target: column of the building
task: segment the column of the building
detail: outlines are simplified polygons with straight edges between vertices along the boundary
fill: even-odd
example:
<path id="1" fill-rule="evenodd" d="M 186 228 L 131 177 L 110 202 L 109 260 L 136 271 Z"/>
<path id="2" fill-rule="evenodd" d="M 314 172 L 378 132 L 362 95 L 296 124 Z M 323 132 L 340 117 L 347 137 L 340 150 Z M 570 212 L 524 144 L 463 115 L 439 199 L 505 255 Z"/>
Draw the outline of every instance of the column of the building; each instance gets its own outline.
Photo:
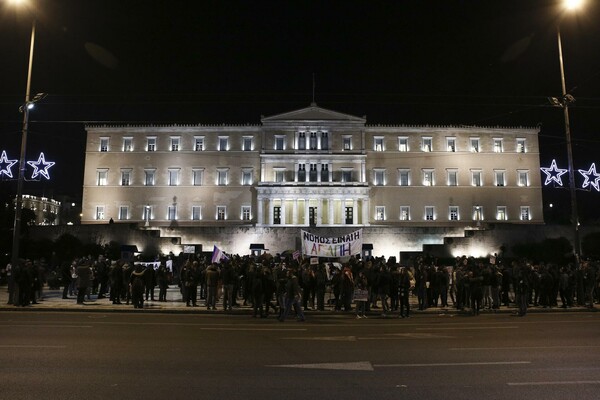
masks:
<path id="1" fill-rule="evenodd" d="M 257 214 L 257 225 L 261 226 L 264 223 L 263 218 L 264 200 L 261 198 L 258 199 Z"/>
<path id="2" fill-rule="evenodd" d="M 293 211 L 292 220 L 292 224 L 297 225 L 298 223 L 298 204 L 299 200 L 298 199 L 294 199 L 293 202 Z"/>
<path id="3" fill-rule="evenodd" d="M 287 199 L 283 198 L 281 200 L 281 225 L 285 225 L 286 223 L 286 200 Z"/>
<path id="4" fill-rule="evenodd" d="M 273 200 L 269 198 L 268 200 L 267 198 L 267 205 L 268 223 L 269 225 L 273 225 L 274 221 L 273 204 Z"/>
<path id="5" fill-rule="evenodd" d="M 354 198 L 353 201 L 353 225 L 357 225 L 358 221 L 358 202 L 356 198 Z"/>
<path id="6" fill-rule="evenodd" d="M 323 225 L 322 216 L 323 203 L 323 199 L 319 198 L 318 200 L 317 198 L 317 225 L 319 226 Z"/>
<path id="7" fill-rule="evenodd" d="M 328 200 L 329 205 L 328 220 L 329 225 L 333 225 L 334 223 L 334 199 L 330 198 Z"/>
<path id="8" fill-rule="evenodd" d="M 294 182 L 298 183 L 299 169 L 299 163 L 297 162 L 294 163 L 295 168 L 294 175 Z"/>
<path id="9" fill-rule="evenodd" d="M 321 182 L 322 167 L 322 163 L 320 162 L 318 162 L 317 165 L 317 182 Z"/>
<path id="10" fill-rule="evenodd" d="M 265 163 L 263 162 L 261 162 L 260 175 L 260 183 L 265 182 Z"/>
<path id="11" fill-rule="evenodd" d="M 310 199 L 306 198 L 304 200 L 304 225 L 308 226 L 310 222 L 309 219 L 309 200 Z"/>
<path id="12" fill-rule="evenodd" d="M 367 182 L 366 173 L 366 164 L 365 160 L 362 160 L 361 163 L 361 174 L 360 181 L 361 183 L 365 183 Z"/>
<path id="13" fill-rule="evenodd" d="M 369 221 L 370 221 L 369 217 L 370 207 L 370 203 L 368 198 L 363 198 L 362 201 L 362 224 L 366 226 L 367 225 L 369 225 Z"/>

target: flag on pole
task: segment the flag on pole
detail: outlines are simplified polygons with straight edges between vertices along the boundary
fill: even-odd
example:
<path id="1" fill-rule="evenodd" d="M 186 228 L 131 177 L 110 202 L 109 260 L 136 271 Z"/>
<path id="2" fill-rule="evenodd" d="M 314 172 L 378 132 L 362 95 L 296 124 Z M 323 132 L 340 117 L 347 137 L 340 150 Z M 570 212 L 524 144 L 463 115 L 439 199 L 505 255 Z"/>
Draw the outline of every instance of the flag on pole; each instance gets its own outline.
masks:
<path id="1" fill-rule="evenodd" d="M 220 263 L 222 259 L 223 259 L 227 260 L 228 258 L 222 250 L 220 249 L 215 245 L 213 250 L 212 257 L 212 263 Z"/>

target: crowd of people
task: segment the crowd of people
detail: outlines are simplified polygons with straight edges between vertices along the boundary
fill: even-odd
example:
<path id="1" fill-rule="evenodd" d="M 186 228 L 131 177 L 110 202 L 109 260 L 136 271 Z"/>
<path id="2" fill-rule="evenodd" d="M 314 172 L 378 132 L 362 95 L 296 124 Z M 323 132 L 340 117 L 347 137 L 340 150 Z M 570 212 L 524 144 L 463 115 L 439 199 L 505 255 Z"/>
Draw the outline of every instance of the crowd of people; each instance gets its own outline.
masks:
<path id="1" fill-rule="evenodd" d="M 494 310 L 514 305 L 522 317 L 529 306 L 569 308 L 575 305 L 593 308 L 600 300 L 600 272 L 597 262 L 583 260 L 576 266 L 572 264 L 562 265 L 515 260 L 507 262 L 495 256 L 484 259 L 457 257 L 450 266 L 441 264 L 436 258 L 419 257 L 411 261 L 410 265 L 398 265 L 393 258 L 380 257 L 365 259 L 353 257 L 343 264 L 313 259 L 270 257 L 232 256 L 216 264 L 199 255 L 186 257 L 170 255 L 149 263 L 86 257 L 52 268 L 42 260 L 24 260 L 16 266 L 8 264 L 2 271 L 8 281 L 9 303 L 19 307 L 34 304 L 43 299 L 43 292 L 50 269 L 54 278 L 63 288 L 62 297 L 83 303 L 94 295 L 99 299 L 107 298 L 114 304 L 129 304 L 142 309 L 145 301 L 166 302 L 168 286 L 176 284 L 187 307 L 203 307 L 216 311 L 218 303 L 225 312 L 241 305 L 252 307 L 252 317 L 267 318 L 271 310 L 282 322 L 293 312 L 299 321 L 304 321 L 304 309 L 355 312 L 357 318 L 366 318 L 367 314 L 378 313 L 384 317 L 395 315 L 402 318 L 410 318 L 412 301 L 421 310 L 433 307 L 451 307 L 476 315 L 482 310 Z M 158 288 L 158 300 L 154 295 Z"/>

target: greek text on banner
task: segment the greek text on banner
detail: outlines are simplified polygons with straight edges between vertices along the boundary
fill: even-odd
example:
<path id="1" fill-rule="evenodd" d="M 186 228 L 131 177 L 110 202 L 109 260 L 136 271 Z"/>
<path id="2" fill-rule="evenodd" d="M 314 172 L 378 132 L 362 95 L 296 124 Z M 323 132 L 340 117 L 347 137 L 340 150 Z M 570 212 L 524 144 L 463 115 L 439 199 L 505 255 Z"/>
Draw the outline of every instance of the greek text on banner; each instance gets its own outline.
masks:
<path id="1" fill-rule="evenodd" d="M 343 236 L 335 237 L 324 237 L 313 234 L 307 231 L 301 230 L 302 248 L 302 254 L 314 257 L 345 257 L 361 253 L 363 244 L 362 229 L 361 229 Z"/>

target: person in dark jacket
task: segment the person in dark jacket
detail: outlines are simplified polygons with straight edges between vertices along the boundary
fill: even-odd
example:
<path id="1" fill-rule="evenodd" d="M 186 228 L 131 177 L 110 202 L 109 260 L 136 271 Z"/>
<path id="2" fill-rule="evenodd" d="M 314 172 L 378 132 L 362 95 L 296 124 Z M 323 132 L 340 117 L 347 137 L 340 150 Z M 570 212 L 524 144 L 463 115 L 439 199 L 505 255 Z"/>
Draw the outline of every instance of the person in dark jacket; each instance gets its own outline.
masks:
<path id="1" fill-rule="evenodd" d="M 136 264 L 134 271 L 131 272 L 129 284 L 131 293 L 131 298 L 134 308 L 143 308 L 145 284 L 146 280 L 145 275 L 148 271 L 144 267 L 142 264 Z"/>
<path id="2" fill-rule="evenodd" d="M 156 274 L 157 278 L 157 282 L 159 287 L 159 297 L 158 302 L 167 302 L 166 298 L 169 281 L 169 271 L 166 266 L 164 262 L 161 262 Z"/>
<path id="3" fill-rule="evenodd" d="M 113 261 L 111 264 L 111 268 L 109 274 L 111 284 L 110 291 L 110 299 L 112 302 L 112 304 L 121 304 L 121 295 L 123 288 L 123 281 L 122 277 L 123 275 L 123 271 L 121 262 Z"/>
<path id="4" fill-rule="evenodd" d="M 88 261 L 84 261 L 77 266 L 77 285 L 78 289 L 77 300 L 77 304 L 83 304 L 84 300 L 90 281 L 92 274 L 91 265 Z"/>
<path id="5" fill-rule="evenodd" d="M 69 297 L 67 296 L 70 284 L 71 284 L 71 273 L 70 264 L 68 263 L 63 263 L 60 268 L 60 274 L 62 283 L 64 286 L 62 295 L 62 299 L 68 299 Z"/>
<path id="6" fill-rule="evenodd" d="M 155 301 L 154 293 L 154 289 L 156 285 L 156 273 L 152 264 L 149 264 L 146 268 L 144 275 L 145 283 L 145 300 L 148 301 L 148 300 Z"/>

